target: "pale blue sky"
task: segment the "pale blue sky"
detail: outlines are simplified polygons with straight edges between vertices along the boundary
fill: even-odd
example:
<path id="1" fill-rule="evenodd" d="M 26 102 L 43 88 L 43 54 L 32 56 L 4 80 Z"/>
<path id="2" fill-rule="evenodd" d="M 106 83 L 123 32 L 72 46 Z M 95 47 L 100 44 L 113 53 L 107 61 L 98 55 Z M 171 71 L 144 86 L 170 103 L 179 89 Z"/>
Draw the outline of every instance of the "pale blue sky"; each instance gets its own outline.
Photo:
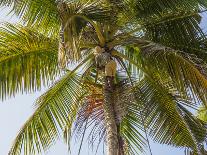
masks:
<path id="1" fill-rule="evenodd" d="M 46 89 L 46 88 L 40 92 L 37 92 L 33 94 L 25 94 L 21 95 L 21 94 L 18 95 L 14 98 L 9 99 L 3 102 L 0 102 L 0 125 L 1 123 L 0 132 L 0 155 L 7 155 L 10 147 L 11 147 L 12 143 L 21 127 L 33 112 L 33 104 L 35 101 L 35 99 L 39 97 Z M 182 149 L 178 149 L 163 145 L 157 144 L 151 142 L 151 146 L 153 155 L 184 155 L 184 151 Z M 47 155 L 68 155 L 66 146 L 60 139 L 46 154 Z M 6 9 L 1 9 L 0 12 L 0 23 L 7 21 L 12 22 L 16 22 L 17 20 L 15 17 L 7 16 L 8 10 Z M 90 153 L 88 153 L 87 147 L 88 146 L 84 145 L 80 155 L 93 155 Z M 76 148 L 77 143 L 74 142 L 72 145 L 72 148 Z M 72 155 L 76 155 L 78 150 L 74 150 L 76 151 L 73 151 Z M 101 146 L 101 151 L 96 155 L 102 155 L 102 148 Z M 206 20 L 205 20 L 202 25 L 206 27 Z"/>

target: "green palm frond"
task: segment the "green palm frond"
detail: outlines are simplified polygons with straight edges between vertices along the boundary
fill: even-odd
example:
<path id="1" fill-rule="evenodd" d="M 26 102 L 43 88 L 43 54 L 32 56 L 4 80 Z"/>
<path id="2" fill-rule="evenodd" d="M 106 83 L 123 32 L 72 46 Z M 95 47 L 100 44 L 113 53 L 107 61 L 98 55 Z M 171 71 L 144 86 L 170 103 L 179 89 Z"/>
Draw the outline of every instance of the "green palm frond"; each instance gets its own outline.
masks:
<path id="1" fill-rule="evenodd" d="M 200 27 L 199 23 L 200 19 L 199 15 L 180 18 L 173 20 L 174 13 L 171 13 L 171 16 L 168 16 L 169 20 L 163 21 L 163 23 L 157 23 L 155 22 L 150 25 L 146 25 L 146 26 L 143 25 L 136 27 L 131 28 L 129 31 L 123 31 L 122 35 L 117 35 L 113 42 L 110 44 L 120 45 L 118 44 L 126 45 L 135 44 L 136 40 L 135 37 L 131 36 L 133 34 L 139 36 L 139 38 L 147 39 L 157 43 L 159 43 L 168 47 L 170 47 L 177 50 L 180 50 L 186 53 L 193 54 L 204 60 L 206 60 L 206 36 L 202 29 Z M 162 19 L 161 17 L 160 20 Z"/>
<path id="2" fill-rule="evenodd" d="M 198 118 L 206 123 L 207 123 L 207 110 L 205 106 L 202 107 L 201 106 L 197 112 L 197 116 Z"/>
<path id="3" fill-rule="evenodd" d="M 130 6 L 134 13 L 137 17 L 138 18 L 144 19 L 145 18 L 147 19 L 148 17 L 156 15 L 161 16 L 164 14 L 162 13 L 171 12 L 178 12 L 184 10 L 186 11 L 199 10 L 202 8 L 206 8 L 207 6 L 207 2 L 204 0 L 177 0 L 173 1 L 163 0 L 149 0 L 145 1 L 131 0 L 126 0 L 126 4 L 127 4 Z"/>
<path id="4" fill-rule="evenodd" d="M 69 119 L 71 124 L 74 120 L 78 109 L 81 104 L 83 96 L 87 93 L 84 89 L 80 83 L 81 81 L 80 77 L 73 73 L 70 72 L 65 75 L 52 87 L 44 94 L 38 99 L 36 104 L 37 108 L 34 113 L 21 129 L 10 151 L 10 155 L 20 155 L 23 150 L 25 155 L 28 155 L 40 153 L 44 150 L 44 151 L 55 142 L 59 136 L 59 132 L 64 129 Z"/>
<path id="5" fill-rule="evenodd" d="M 54 0 L 43 0 L 45 1 L 39 0 L 19 0 L 18 2 L 15 0 L 1 0 L 0 3 L 1 6 L 8 6 L 12 8 L 11 10 L 27 24 L 31 26 L 31 25 L 36 27 L 43 31 L 47 31 L 54 32 L 58 33 L 60 25 L 60 23 L 57 6 L 57 2 Z"/>
<path id="6" fill-rule="evenodd" d="M 167 46 L 177 49 L 182 50 L 189 53 L 197 53 L 193 50 L 197 49 L 201 49 L 199 42 L 200 38 L 205 39 L 204 31 L 200 27 L 201 16 L 202 15 L 198 14 L 207 8 L 207 3 L 204 1 L 195 0 L 185 1 L 187 0 L 181 1 L 160 1 L 158 0 L 154 1 L 148 0 L 148 3 L 144 2 L 134 1 L 129 0 L 127 4 L 129 5 L 133 11 L 127 11 L 131 14 L 135 16 L 135 21 L 137 24 L 132 23 L 129 29 L 130 32 L 142 33 L 143 36 L 149 40 L 166 45 Z M 187 49 L 183 47 L 189 46 L 189 45 L 192 47 Z M 203 53 L 198 52 L 198 55 Z"/>
<path id="7" fill-rule="evenodd" d="M 145 122 L 150 123 L 146 125 L 149 128 L 150 134 L 157 142 L 162 143 L 168 144 L 180 147 L 190 147 L 195 150 L 198 154 L 200 146 L 205 139 L 206 135 L 206 129 L 203 123 L 199 120 L 194 117 L 185 107 L 192 107 L 196 108 L 200 104 L 206 104 L 205 99 L 203 102 L 199 102 L 198 99 L 202 100 L 204 96 L 205 98 L 203 91 L 206 90 L 206 79 L 201 73 L 195 66 L 196 61 L 189 57 L 183 57 L 183 53 L 173 52 L 167 49 L 160 53 L 158 52 L 162 51 L 161 46 L 153 47 L 149 45 L 144 48 L 140 49 L 135 47 L 131 47 L 123 52 L 124 55 L 119 56 L 131 63 L 142 77 L 140 82 L 137 83 L 142 85 L 137 88 L 137 94 L 136 94 L 139 105 L 136 105 L 142 107 L 143 102 L 145 106 L 145 114 L 146 118 Z M 195 82 L 191 76 L 197 76 L 195 78 L 200 78 L 203 80 L 195 80 Z M 196 92 L 198 91 L 193 89 L 199 86 L 203 88 L 197 89 L 201 92 Z M 196 99 L 191 95 L 194 93 L 198 95 Z M 181 76 L 180 78 L 176 78 L 175 76 Z M 179 120 L 183 123 L 175 122 Z M 171 62 L 169 67 L 168 62 Z M 174 64 L 177 66 L 173 68 Z M 185 67 L 181 69 L 178 67 Z M 170 121 L 170 124 L 166 123 Z M 181 125 L 179 128 L 178 124 Z M 157 63 L 159 65 L 156 67 Z M 166 112 L 168 114 L 163 114 Z M 202 81 L 202 84 L 199 83 Z M 183 80 L 187 80 L 186 82 Z M 136 108 L 132 108 L 133 110 Z M 167 124 L 169 125 L 167 128 Z M 191 141 L 191 143 L 187 142 Z M 164 67 L 168 66 L 167 68 Z"/>
<path id="8" fill-rule="evenodd" d="M 28 27 L 24 27 L 20 25 L 15 25 L 7 24 L 0 28 L 0 80 L 0 98 L 3 99 L 7 96 L 12 96 L 19 92 L 29 92 L 34 91 L 40 89 L 42 85 L 47 86 L 60 74 L 60 70 L 58 69 L 57 62 L 57 55 L 58 41 L 49 37 L 43 35 L 32 29 Z"/>
<path id="9" fill-rule="evenodd" d="M 124 150 L 132 153 L 143 152 L 146 147 L 146 142 L 145 138 L 142 134 L 144 131 L 140 117 L 140 113 L 138 109 L 133 109 L 137 106 L 133 98 L 133 93 L 131 93 L 131 83 L 126 80 L 118 82 L 114 95 L 115 97 L 115 101 L 116 121 L 119 125 L 119 136 L 123 139 L 124 143 Z M 90 84 L 89 88 L 92 93 L 85 97 L 85 101 L 78 113 L 77 118 L 75 122 L 73 134 L 69 129 L 69 133 L 67 130 L 65 131 L 66 139 L 67 141 L 67 135 L 74 134 L 78 139 L 85 135 L 85 127 L 89 134 L 87 139 L 91 147 L 96 146 L 95 144 L 100 144 L 101 141 L 105 140 L 106 133 L 104 123 L 104 111 L 103 107 L 104 101 L 101 86 L 100 88 Z M 120 79 L 124 79 L 121 76 Z M 97 145 L 97 149 L 98 147 L 100 145 Z"/>
<path id="10" fill-rule="evenodd" d="M 195 95 L 195 99 L 196 101 L 200 100 L 203 102 L 200 104 L 206 105 L 206 96 L 205 96 L 207 89 L 207 82 L 205 74 L 205 65 L 200 64 L 196 64 L 196 60 L 190 59 L 192 58 L 188 55 L 183 55 L 180 53 L 173 51 L 175 52 L 168 50 L 170 51 L 161 51 L 163 52 L 156 51 L 156 54 L 152 52 L 151 54 L 146 54 L 149 56 L 146 56 L 146 61 L 149 61 L 152 65 L 158 69 L 156 70 L 162 70 L 170 76 L 173 81 L 173 83 L 182 95 L 185 95 L 182 97 L 188 98 L 192 98 L 192 95 Z M 189 92 L 193 93 L 191 94 Z"/>
<path id="11" fill-rule="evenodd" d="M 140 71 L 147 76 L 149 70 L 154 71 L 161 80 L 162 76 L 166 76 L 172 82 L 171 84 L 178 90 L 180 95 L 187 99 L 191 100 L 193 98 L 197 101 L 201 100 L 200 104 L 206 105 L 206 99 L 205 92 L 207 91 L 206 68 L 206 64 L 199 59 L 194 55 L 190 55 L 180 51 L 177 51 L 171 48 L 158 44 L 154 43 L 150 41 L 146 41 L 139 39 L 136 42 L 134 39 L 134 47 L 132 44 L 132 50 L 137 51 L 136 54 L 130 56 L 126 50 L 124 54 L 115 52 L 115 55 L 118 55 L 124 59 L 128 61 L 136 67 L 138 71 Z M 137 50 L 135 47 L 139 47 Z"/>
<path id="12" fill-rule="evenodd" d="M 120 134 L 124 141 L 127 145 L 124 149 L 128 150 L 129 155 L 130 154 L 139 154 L 145 152 L 146 152 L 147 145 L 147 141 L 145 136 L 143 123 L 142 121 L 142 117 L 143 117 L 139 107 L 141 105 L 137 105 L 133 90 L 132 87 L 133 89 L 131 82 L 125 79 L 124 83 L 123 83 L 119 86 L 117 94 L 118 94 L 115 108 L 118 114 L 119 119 L 120 123 Z"/>
<path id="13" fill-rule="evenodd" d="M 145 36 L 149 39 L 154 41 L 155 42 L 163 44 L 163 45 L 171 47 L 178 50 L 181 50 L 187 53 L 191 53 L 195 54 L 201 58 L 206 57 L 205 51 L 207 50 L 201 45 L 201 41 L 206 39 L 206 37 L 203 31 L 200 26 L 201 17 L 198 13 L 190 12 L 183 12 L 175 14 L 174 11 L 167 16 L 162 18 L 158 17 L 158 21 L 153 22 L 150 24 L 146 24 L 145 29 L 146 27 L 146 32 Z M 152 19 L 155 20 L 155 18 Z"/>
<path id="14" fill-rule="evenodd" d="M 15 140 L 13 145 L 10 151 L 10 155 L 20 155 L 23 150 L 25 155 L 37 154 L 47 150 L 60 136 L 60 133 L 63 133 L 66 127 L 68 127 L 73 123 L 76 118 L 76 114 L 83 103 L 84 96 L 86 96 L 89 92 L 86 86 L 83 85 L 82 77 L 76 73 L 80 68 L 84 73 L 84 69 L 91 65 L 90 64 L 91 55 L 86 55 L 83 59 L 72 71 L 67 71 L 65 75 L 59 80 L 46 92 L 42 96 L 37 99 L 35 106 L 37 107 L 34 113 L 21 129 L 18 135 Z"/>
<path id="15" fill-rule="evenodd" d="M 201 145 L 200 148 L 201 151 L 199 155 L 206 155 L 207 154 L 207 150 L 206 150 L 204 145 Z M 191 150 L 186 149 L 185 151 L 185 155 L 197 155 L 197 153 Z"/>
<path id="16" fill-rule="evenodd" d="M 97 1 L 93 2 L 90 2 L 78 1 L 76 2 L 67 2 L 69 3 L 64 2 L 59 4 L 58 7 L 63 28 L 64 37 L 64 41 L 67 52 L 66 51 L 67 56 L 71 59 L 78 60 L 81 56 L 81 44 L 83 47 L 87 47 L 87 40 L 88 38 L 94 40 L 94 44 L 99 44 L 99 41 L 104 45 L 105 40 L 102 33 L 101 29 L 96 22 L 103 22 L 110 21 L 110 9 L 101 5 L 101 3 Z M 90 44 L 93 44 L 93 42 L 90 42 Z"/>
<path id="17" fill-rule="evenodd" d="M 156 141 L 160 143 L 172 145 L 179 147 L 187 147 L 192 149 L 199 154 L 200 150 L 199 149 L 200 144 L 205 140 L 207 130 L 202 122 L 194 117 L 182 104 L 176 96 L 171 92 L 169 88 L 158 81 L 155 78 L 153 82 L 151 78 L 150 79 L 146 77 L 141 81 L 138 84 L 135 90 L 137 95 L 135 95 L 137 100 L 139 104 L 145 104 L 142 111 L 144 115 L 144 121 L 148 129 L 150 136 Z"/>
<path id="18" fill-rule="evenodd" d="M 201 20 L 201 16 L 196 12 L 189 12 L 183 11 L 185 12 L 179 12 L 175 14 L 174 12 L 169 13 L 166 15 L 162 17 L 154 17 L 146 22 L 144 22 L 144 24 L 147 30 L 146 35 L 151 39 L 154 41 L 162 43 L 173 42 L 177 41 L 179 43 L 185 43 L 191 41 L 196 41 L 198 36 L 202 37 L 200 36 L 204 37 L 202 30 L 199 25 Z M 188 25 L 187 27 L 184 25 Z"/>

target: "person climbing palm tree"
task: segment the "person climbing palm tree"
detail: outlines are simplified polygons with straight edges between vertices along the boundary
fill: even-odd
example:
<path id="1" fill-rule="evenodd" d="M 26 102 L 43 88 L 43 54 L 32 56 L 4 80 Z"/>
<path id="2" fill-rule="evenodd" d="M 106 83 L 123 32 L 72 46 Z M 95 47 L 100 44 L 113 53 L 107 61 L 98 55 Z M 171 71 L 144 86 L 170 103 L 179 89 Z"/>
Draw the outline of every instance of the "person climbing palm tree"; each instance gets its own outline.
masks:
<path id="1" fill-rule="evenodd" d="M 115 90 L 114 89 L 114 79 L 116 72 L 117 65 L 115 61 L 113 59 L 111 53 L 112 50 L 110 50 L 107 48 L 104 49 L 99 46 L 96 46 L 95 49 L 95 53 L 94 51 L 95 58 L 97 69 L 97 70 L 104 71 L 105 75 L 105 79 L 106 87 L 105 89 L 107 89 L 111 91 Z"/>

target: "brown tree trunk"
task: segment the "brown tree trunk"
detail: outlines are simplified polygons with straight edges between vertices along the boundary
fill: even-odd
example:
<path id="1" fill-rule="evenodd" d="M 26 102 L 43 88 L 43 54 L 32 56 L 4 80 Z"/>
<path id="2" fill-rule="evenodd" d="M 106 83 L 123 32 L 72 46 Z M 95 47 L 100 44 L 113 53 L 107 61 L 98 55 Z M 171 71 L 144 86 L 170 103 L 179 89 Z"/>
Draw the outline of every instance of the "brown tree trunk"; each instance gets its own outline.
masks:
<path id="1" fill-rule="evenodd" d="M 108 79 L 105 76 L 104 92 L 104 104 L 103 106 L 104 110 L 105 122 L 106 132 L 107 150 L 107 155 L 119 155 L 119 142 L 117 126 L 115 117 L 114 102 L 114 93 L 113 88 L 109 87 Z M 110 81 L 110 83 L 113 82 L 115 81 Z"/>

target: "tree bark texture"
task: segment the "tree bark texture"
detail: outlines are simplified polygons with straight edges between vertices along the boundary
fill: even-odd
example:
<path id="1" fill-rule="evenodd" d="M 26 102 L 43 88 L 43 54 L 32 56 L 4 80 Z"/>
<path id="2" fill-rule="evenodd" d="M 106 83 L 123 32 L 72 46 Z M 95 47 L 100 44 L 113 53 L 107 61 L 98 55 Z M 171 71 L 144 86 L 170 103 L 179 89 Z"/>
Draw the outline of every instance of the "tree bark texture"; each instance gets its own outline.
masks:
<path id="1" fill-rule="evenodd" d="M 127 113 L 127 104 L 129 104 L 132 99 L 128 92 L 125 92 L 128 90 L 128 86 L 123 83 L 120 86 L 118 85 L 115 86 L 114 82 L 114 78 L 111 78 L 105 77 L 104 92 L 104 111 L 105 121 L 106 131 L 107 151 L 107 155 L 125 155 L 125 142 L 120 133 L 120 125 L 122 120 Z"/>
<path id="2" fill-rule="evenodd" d="M 114 104 L 114 94 L 112 90 L 113 89 L 109 89 L 108 84 L 105 79 L 104 90 L 104 104 L 103 106 L 104 110 L 105 122 L 106 132 L 107 150 L 107 155 L 119 155 L 119 144 L 118 133 L 115 115 Z"/>

